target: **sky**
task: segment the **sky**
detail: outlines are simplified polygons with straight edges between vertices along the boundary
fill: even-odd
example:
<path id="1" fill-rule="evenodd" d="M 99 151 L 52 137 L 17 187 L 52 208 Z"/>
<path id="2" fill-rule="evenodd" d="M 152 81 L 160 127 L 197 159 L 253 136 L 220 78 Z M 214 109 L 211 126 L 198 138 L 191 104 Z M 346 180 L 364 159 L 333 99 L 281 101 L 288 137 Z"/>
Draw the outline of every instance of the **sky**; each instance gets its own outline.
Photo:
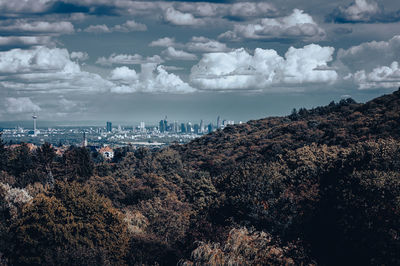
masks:
<path id="1" fill-rule="evenodd" d="M 64 123 L 70 121 L 112 121 L 129 124 L 145 121 L 152 124 L 167 116 L 169 120 L 196 122 L 202 120 L 213 122 L 217 116 L 237 122 L 290 113 L 293 108 L 311 108 L 350 97 L 361 103 L 381 95 L 393 92 L 400 86 L 400 2 L 391 0 L 347 0 L 331 1 L 319 0 L 239 1 L 229 0 L 195 1 L 69 0 L 0 0 L 0 122 L 29 120 L 34 112 L 40 120 Z"/>

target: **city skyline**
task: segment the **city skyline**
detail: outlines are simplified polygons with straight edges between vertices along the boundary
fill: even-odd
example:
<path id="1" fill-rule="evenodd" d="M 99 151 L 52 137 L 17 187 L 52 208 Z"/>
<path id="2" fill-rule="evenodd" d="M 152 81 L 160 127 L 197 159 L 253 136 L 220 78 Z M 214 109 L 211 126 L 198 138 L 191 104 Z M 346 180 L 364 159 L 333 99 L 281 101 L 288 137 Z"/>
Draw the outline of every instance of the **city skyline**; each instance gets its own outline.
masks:
<path id="1" fill-rule="evenodd" d="M 231 119 L 245 121 L 290 113 L 293 108 L 311 108 L 349 97 L 359 102 L 365 102 L 380 95 L 390 93 L 400 87 L 400 2 L 388 0 L 344 0 L 332 1 L 308 0 L 267 1 L 245 0 L 182 1 L 88 0 L 81 1 L 73 0 L 14 1 L 0 0 L 0 121 L 26 121 L 35 112 L 44 121 L 141 121 L 157 121 L 158 117 L 166 114 L 179 120 L 200 119 L 210 120 L 219 114 Z"/>

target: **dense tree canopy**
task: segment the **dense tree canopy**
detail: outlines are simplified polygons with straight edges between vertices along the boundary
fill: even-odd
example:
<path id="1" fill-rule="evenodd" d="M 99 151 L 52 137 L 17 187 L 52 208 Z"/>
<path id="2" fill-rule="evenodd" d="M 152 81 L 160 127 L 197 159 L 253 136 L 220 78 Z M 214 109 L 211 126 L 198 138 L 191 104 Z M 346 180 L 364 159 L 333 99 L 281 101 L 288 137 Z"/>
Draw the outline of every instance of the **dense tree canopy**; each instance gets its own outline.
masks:
<path id="1" fill-rule="evenodd" d="M 228 264 L 329 265 L 353 264 L 370 265 L 400 265 L 400 130 L 400 90 L 364 104 L 359 104 L 350 99 L 309 110 L 302 108 L 286 117 L 273 117 L 228 127 L 194 140 L 187 145 L 175 145 L 157 150 L 125 148 L 118 150 L 115 160 L 111 162 L 104 161 L 84 148 L 72 147 L 61 157 L 56 156 L 51 146 L 46 144 L 36 150 L 31 150 L 24 144 L 15 149 L 6 148 L 0 141 L 0 220 L 0 261 L 14 265 L 48 264 L 99 265 L 176 265 Z M 49 174 L 55 178 L 54 186 L 48 186 Z"/>

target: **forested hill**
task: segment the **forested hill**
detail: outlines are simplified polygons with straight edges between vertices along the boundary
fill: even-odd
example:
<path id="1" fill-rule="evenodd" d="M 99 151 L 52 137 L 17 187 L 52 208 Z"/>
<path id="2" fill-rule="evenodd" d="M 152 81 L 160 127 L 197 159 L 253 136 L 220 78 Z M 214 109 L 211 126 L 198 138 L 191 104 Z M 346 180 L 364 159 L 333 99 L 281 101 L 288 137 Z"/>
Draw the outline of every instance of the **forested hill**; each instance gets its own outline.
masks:
<path id="1" fill-rule="evenodd" d="M 62 156 L 56 156 L 51 146 L 46 144 L 35 151 L 30 151 L 25 144 L 14 150 L 6 149 L 0 141 L 0 264 L 23 265 L 156 265 L 344 265 L 400 265 L 400 90 L 362 105 L 350 99 L 309 110 L 301 109 L 286 117 L 273 117 L 228 127 L 197 139 L 186 145 L 175 145 L 159 150 L 121 148 L 111 163 L 83 148 L 72 147 Z"/>
<path id="2" fill-rule="evenodd" d="M 265 159 L 280 153 L 285 149 L 295 149 L 311 143 L 331 145 L 339 145 L 345 147 L 356 142 L 386 138 L 400 139 L 400 89 L 392 94 L 373 99 L 365 104 L 360 104 L 349 98 L 336 103 L 332 102 L 324 107 L 319 107 L 309 110 L 305 109 L 293 110 L 291 115 L 284 117 L 274 117 L 251 121 L 241 125 L 230 126 L 227 128 L 197 139 L 186 145 L 175 148 L 181 153 L 183 160 L 198 162 L 196 166 L 205 169 L 212 167 L 225 167 L 220 163 L 230 164 L 246 160 L 250 157 Z"/>

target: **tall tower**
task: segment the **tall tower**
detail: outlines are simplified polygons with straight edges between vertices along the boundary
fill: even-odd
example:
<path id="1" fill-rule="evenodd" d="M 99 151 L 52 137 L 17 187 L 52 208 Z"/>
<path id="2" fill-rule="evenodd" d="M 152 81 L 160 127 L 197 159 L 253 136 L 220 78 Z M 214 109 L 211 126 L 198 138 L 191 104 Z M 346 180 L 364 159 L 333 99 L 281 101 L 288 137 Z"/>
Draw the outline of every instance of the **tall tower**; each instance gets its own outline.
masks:
<path id="1" fill-rule="evenodd" d="M 87 147 L 88 143 L 87 140 L 86 133 L 84 130 L 83 137 L 82 147 Z"/>
<path id="2" fill-rule="evenodd" d="M 38 117 L 38 116 L 34 114 L 32 115 L 33 121 L 33 135 L 36 136 L 38 135 L 36 134 L 38 134 L 36 121 Z"/>

